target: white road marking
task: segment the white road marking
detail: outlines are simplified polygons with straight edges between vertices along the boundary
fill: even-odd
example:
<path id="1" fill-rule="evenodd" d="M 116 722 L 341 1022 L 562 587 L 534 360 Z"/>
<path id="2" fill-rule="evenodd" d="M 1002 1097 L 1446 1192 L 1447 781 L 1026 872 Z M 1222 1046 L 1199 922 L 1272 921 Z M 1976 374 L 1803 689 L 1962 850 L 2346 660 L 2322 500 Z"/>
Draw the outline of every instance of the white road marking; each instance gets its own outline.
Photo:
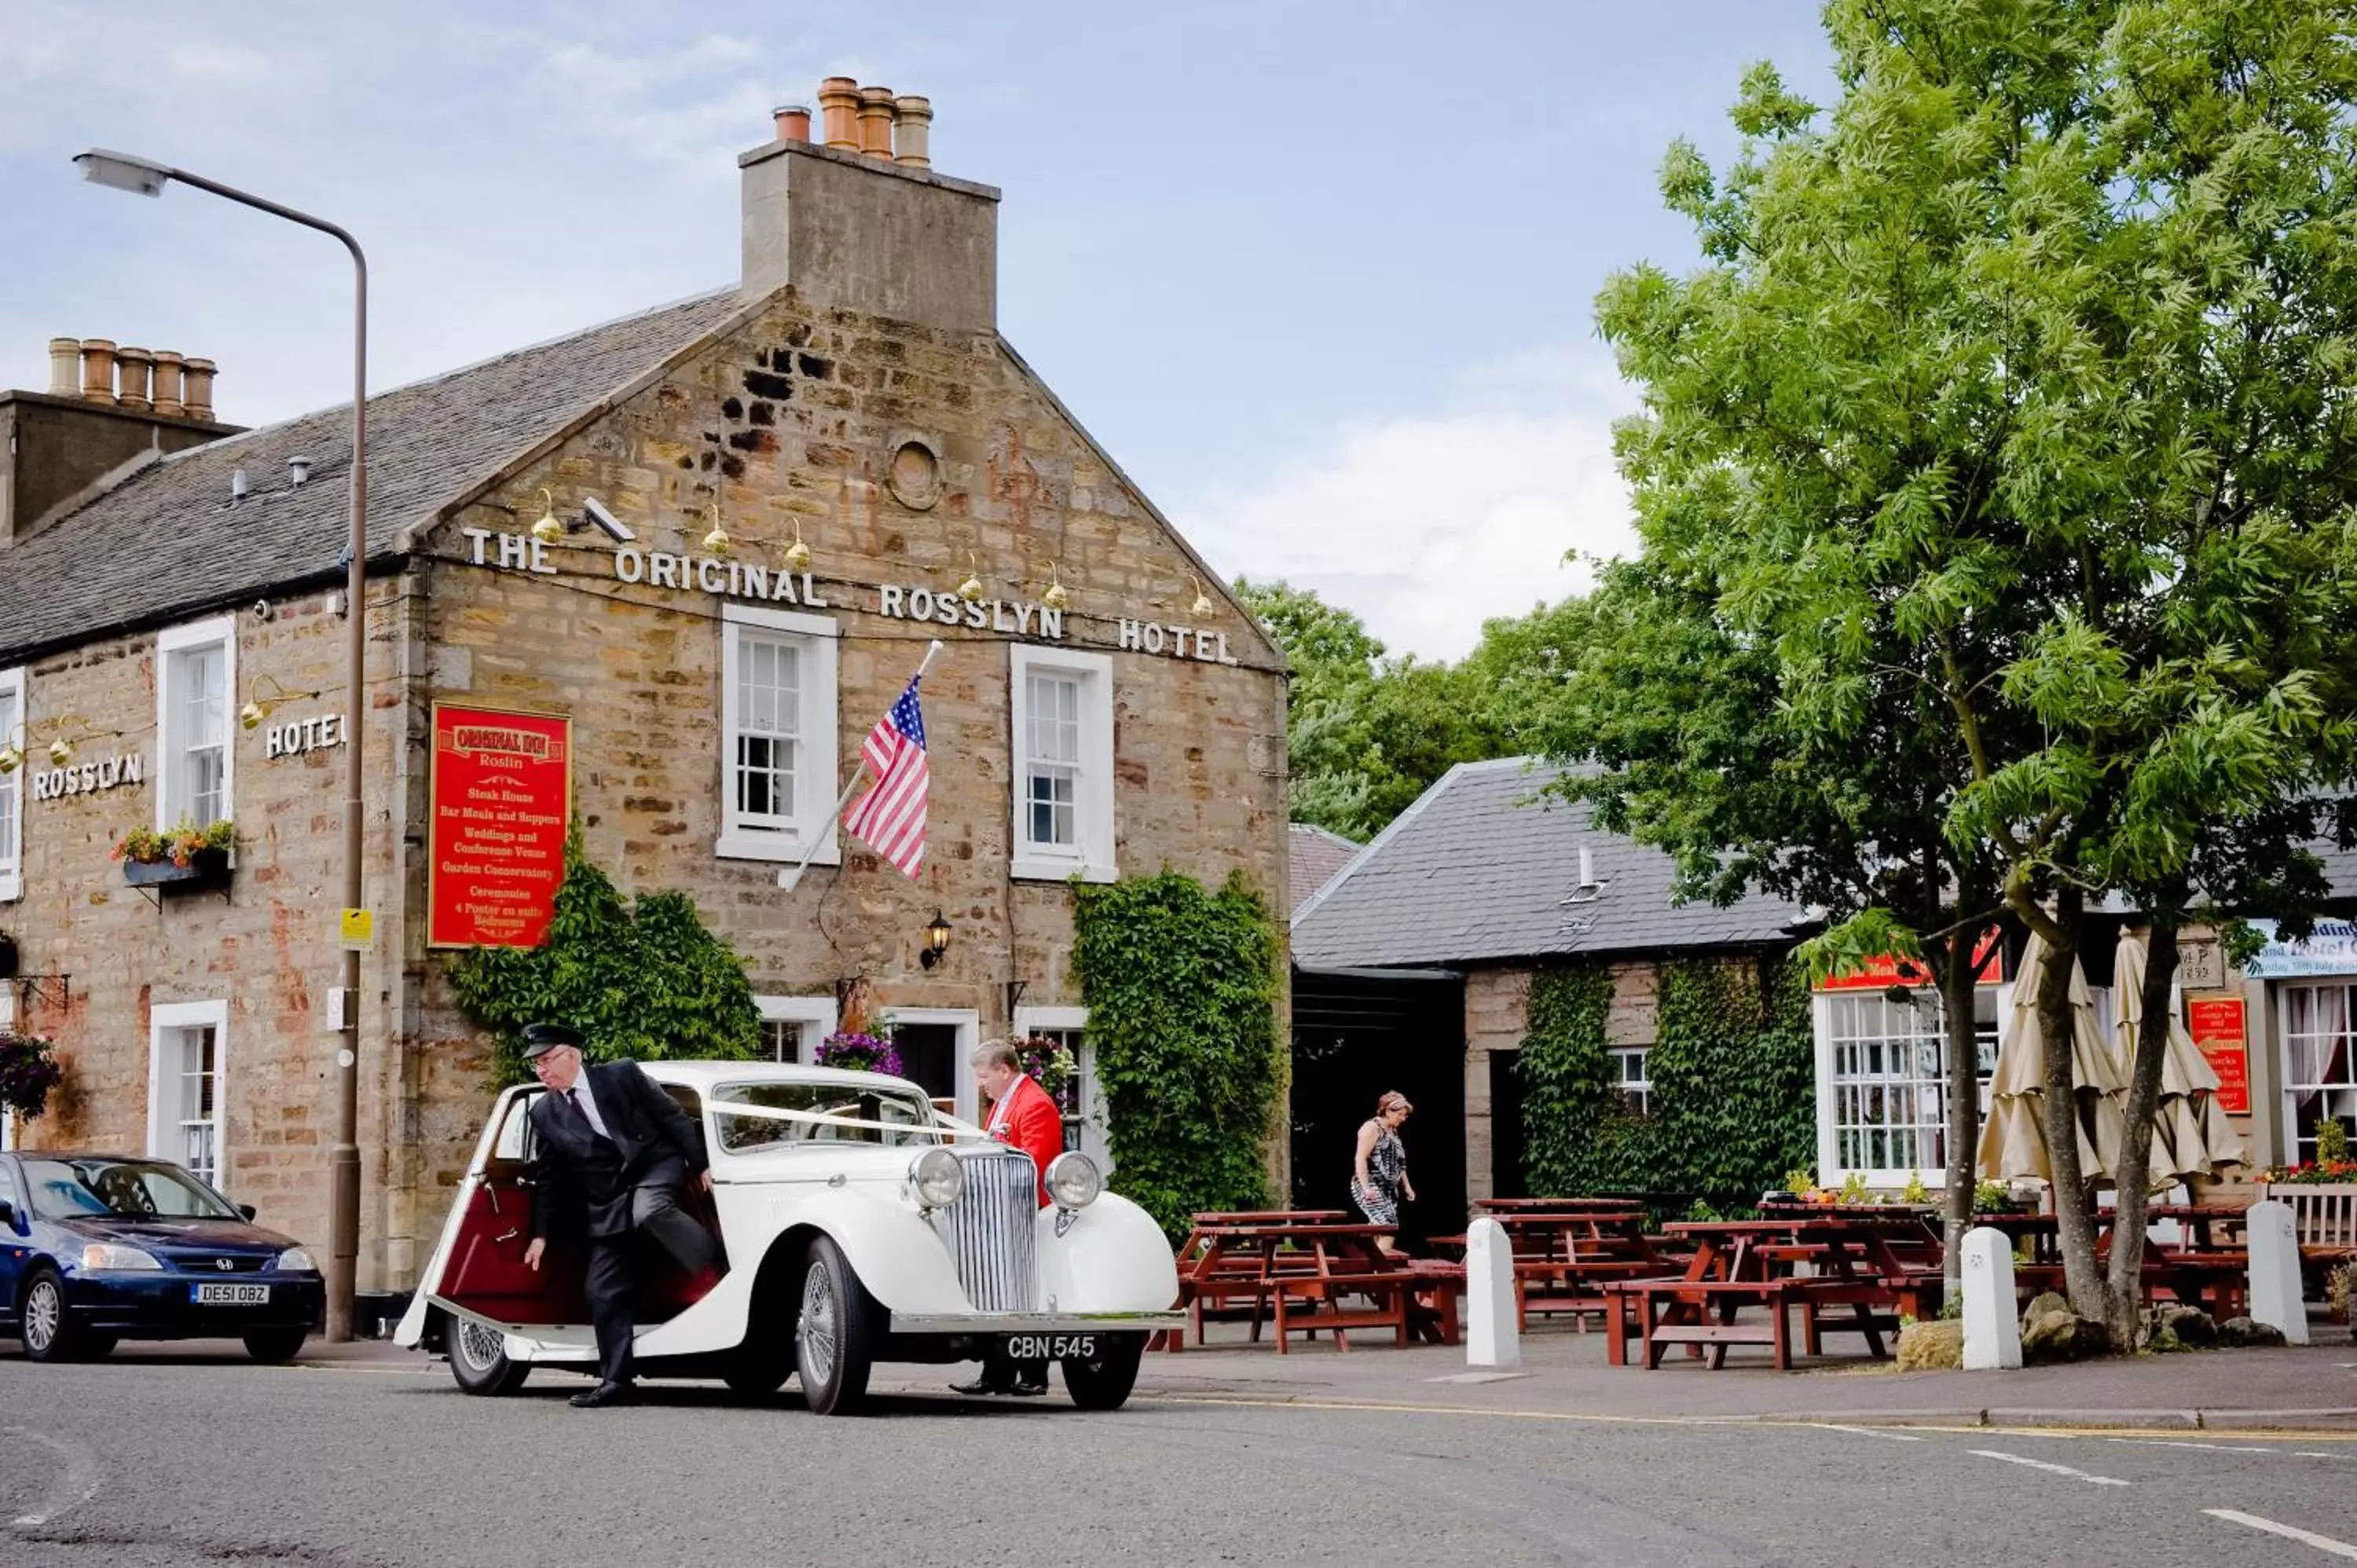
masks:
<path id="1" fill-rule="evenodd" d="M 2299 1541 L 2329 1554 L 2347 1559 L 2357 1560 L 2357 1547 L 2298 1528 L 2233 1509 L 2211 1509 L 2202 1510 L 2207 1515 L 2254 1529 Z"/>
<path id="2" fill-rule="evenodd" d="M 0 1429 L 7 1436 L 20 1438 L 53 1450 L 64 1462 L 63 1471 L 32 1510 L 10 1520 L 11 1527 L 30 1528 L 41 1526 L 91 1498 L 100 1485 L 98 1466 L 93 1454 L 81 1444 L 16 1427 Z"/>
<path id="3" fill-rule="evenodd" d="M 1923 1441 L 1920 1436 L 1909 1435 L 1883 1430 L 1835 1423 L 1824 1423 L 1824 1429 L 1879 1438 L 1887 1440 L 1910 1443 Z"/>
<path id="4" fill-rule="evenodd" d="M 2036 1468 L 2093 1484 L 2125 1487 L 2130 1484 L 2124 1479 L 2097 1476 L 2068 1466 L 1997 1451 L 1971 1450 L 1975 1455 Z"/>
<path id="5" fill-rule="evenodd" d="M 2104 1440 L 2117 1444 L 2252 1454 L 2282 1455 L 2285 1451 L 2275 1448 L 2253 1445 L 2235 1445 L 2185 1440 L 2113 1437 Z M 2309 1456 L 2329 1456 L 2321 1454 Z"/>

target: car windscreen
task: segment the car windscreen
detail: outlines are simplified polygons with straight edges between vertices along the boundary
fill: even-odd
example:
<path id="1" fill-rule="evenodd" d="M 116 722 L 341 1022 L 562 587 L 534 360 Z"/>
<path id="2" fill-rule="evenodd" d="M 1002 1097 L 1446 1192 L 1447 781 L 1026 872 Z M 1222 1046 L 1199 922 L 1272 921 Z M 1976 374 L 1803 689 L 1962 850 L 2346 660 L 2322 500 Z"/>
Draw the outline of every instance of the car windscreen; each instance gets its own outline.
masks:
<path id="1" fill-rule="evenodd" d="M 757 1081 L 720 1085 L 709 1096 L 720 1148 L 733 1154 L 766 1148 L 830 1144 L 850 1144 L 899 1147 L 931 1144 L 942 1141 L 929 1105 L 918 1093 L 863 1086 L 786 1081 Z M 767 1110 L 840 1119 L 823 1122 L 730 1112 L 725 1108 L 733 1103 Z"/>
<path id="2" fill-rule="evenodd" d="M 79 1218 L 240 1219 L 237 1212 L 217 1195 L 176 1165 L 162 1162 L 84 1158 L 45 1158 L 26 1155 L 21 1162 L 34 1213 L 48 1220 L 67 1220 Z"/>

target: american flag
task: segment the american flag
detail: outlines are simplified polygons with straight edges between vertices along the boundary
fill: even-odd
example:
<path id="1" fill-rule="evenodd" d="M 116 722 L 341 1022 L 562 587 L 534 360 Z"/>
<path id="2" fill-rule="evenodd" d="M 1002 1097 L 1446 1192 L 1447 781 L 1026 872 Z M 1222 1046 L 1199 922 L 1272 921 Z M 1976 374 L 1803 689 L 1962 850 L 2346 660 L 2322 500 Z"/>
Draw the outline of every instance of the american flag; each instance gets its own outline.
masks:
<path id="1" fill-rule="evenodd" d="M 913 880 L 918 875 L 926 844 L 930 768 L 918 690 L 921 672 L 915 677 L 866 739 L 861 752 L 865 763 L 877 779 L 844 819 L 846 829 Z"/>

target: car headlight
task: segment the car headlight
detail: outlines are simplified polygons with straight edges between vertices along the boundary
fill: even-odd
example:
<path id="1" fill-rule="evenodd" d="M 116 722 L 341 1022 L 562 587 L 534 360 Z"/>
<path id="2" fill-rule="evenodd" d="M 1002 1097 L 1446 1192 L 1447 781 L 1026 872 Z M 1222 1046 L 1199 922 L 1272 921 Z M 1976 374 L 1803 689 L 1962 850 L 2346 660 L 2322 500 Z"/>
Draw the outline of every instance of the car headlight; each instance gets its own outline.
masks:
<path id="1" fill-rule="evenodd" d="M 1102 1193 L 1104 1186 L 1102 1171 L 1091 1157 L 1078 1151 L 1067 1151 L 1049 1163 L 1044 1180 L 1049 1196 L 1059 1208 L 1075 1210 L 1090 1206 Z"/>
<path id="2" fill-rule="evenodd" d="M 947 1148 L 936 1146 L 920 1153 L 909 1166 L 909 1179 L 920 1203 L 930 1209 L 953 1206 L 963 1192 L 965 1175 L 963 1163 Z"/>
<path id="3" fill-rule="evenodd" d="M 304 1273 L 317 1273 L 317 1267 L 307 1249 L 297 1246 L 285 1251 L 274 1260 L 273 1268 L 279 1272 Z"/>
<path id="4" fill-rule="evenodd" d="M 113 1244 L 91 1244 L 82 1249 L 81 1268 L 90 1271 L 155 1271 L 163 1266 L 156 1257 L 137 1248 Z"/>

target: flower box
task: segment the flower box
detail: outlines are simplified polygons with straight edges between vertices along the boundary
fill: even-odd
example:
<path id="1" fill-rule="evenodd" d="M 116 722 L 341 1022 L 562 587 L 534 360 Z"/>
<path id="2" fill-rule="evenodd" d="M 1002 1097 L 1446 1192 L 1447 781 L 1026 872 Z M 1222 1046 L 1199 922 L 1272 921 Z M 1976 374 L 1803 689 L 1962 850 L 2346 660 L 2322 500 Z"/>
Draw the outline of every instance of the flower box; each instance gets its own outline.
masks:
<path id="1" fill-rule="evenodd" d="M 227 886 L 231 870 L 229 851 L 208 849 L 196 852 L 184 865 L 168 859 L 154 861 L 125 860 L 124 864 L 124 880 L 129 886 L 141 887 L 204 889 Z"/>

